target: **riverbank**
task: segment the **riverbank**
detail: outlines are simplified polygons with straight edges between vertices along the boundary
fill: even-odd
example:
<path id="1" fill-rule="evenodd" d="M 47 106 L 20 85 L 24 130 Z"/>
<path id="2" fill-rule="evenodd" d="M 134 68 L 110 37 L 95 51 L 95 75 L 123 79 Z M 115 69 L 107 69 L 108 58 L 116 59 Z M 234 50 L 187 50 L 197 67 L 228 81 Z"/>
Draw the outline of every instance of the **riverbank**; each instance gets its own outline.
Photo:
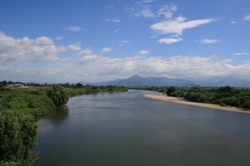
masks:
<path id="1" fill-rule="evenodd" d="M 250 114 L 250 111 L 244 111 L 243 109 L 235 107 L 226 107 L 214 104 L 203 103 L 193 102 L 187 101 L 180 98 L 175 97 L 171 97 L 160 94 L 145 94 L 144 96 L 151 99 L 159 100 L 168 102 L 172 102 L 180 104 L 184 104 L 189 105 L 201 107 L 215 109 L 220 110 L 233 112 L 242 113 Z"/>

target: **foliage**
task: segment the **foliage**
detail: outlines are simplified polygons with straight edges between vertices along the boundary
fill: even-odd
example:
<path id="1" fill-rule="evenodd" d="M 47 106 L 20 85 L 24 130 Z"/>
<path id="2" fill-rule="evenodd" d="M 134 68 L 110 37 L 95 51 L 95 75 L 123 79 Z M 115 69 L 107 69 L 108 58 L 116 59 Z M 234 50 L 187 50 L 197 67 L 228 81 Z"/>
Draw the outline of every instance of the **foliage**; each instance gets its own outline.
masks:
<path id="1" fill-rule="evenodd" d="M 247 111 L 250 111 L 250 89 L 236 88 L 228 86 L 218 87 L 214 88 L 208 87 L 176 87 L 172 86 L 168 87 L 156 87 L 153 86 L 149 87 L 130 87 L 130 89 L 151 90 L 160 92 L 169 96 L 171 96 L 185 99 L 189 101 L 205 103 L 209 103 L 218 104 L 224 106 L 230 106 L 235 107 L 242 108 Z"/>
<path id="2" fill-rule="evenodd" d="M 55 106 L 52 100 L 45 95 L 45 90 L 43 89 L 2 89 L 0 92 L 0 110 L 7 110 L 13 112 L 26 114 L 30 114 L 34 116 L 38 116 L 42 115 L 47 111 L 51 110 L 55 108 Z"/>
<path id="3" fill-rule="evenodd" d="M 65 88 L 66 92 L 70 95 L 68 96 L 73 96 L 87 94 L 92 94 L 101 93 L 110 92 L 108 93 L 115 92 L 123 92 L 129 90 L 126 87 L 122 86 L 110 86 L 112 85 L 106 86 L 89 86 L 91 85 L 83 86 L 82 84 L 81 88 L 76 87 L 72 88 Z"/>
<path id="4" fill-rule="evenodd" d="M 51 89 L 47 90 L 47 96 L 54 102 L 55 106 L 61 106 L 65 105 L 68 101 L 69 97 L 65 90 L 64 91 L 64 87 L 60 85 L 53 85 Z"/>
<path id="5" fill-rule="evenodd" d="M 176 87 L 172 86 L 168 88 L 166 94 L 169 96 L 173 96 L 173 94 L 176 90 Z"/>
<path id="6" fill-rule="evenodd" d="M 15 114 L 8 111 L 1 111 L 0 114 L 0 141 L 1 139 L 0 146 L 0 161 L 2 161 L 6 162 L 11 161 L 17 162 L 18 161 L 22 161 L 28 158 L 30 153 L 31 149 L 36 146 L 36 142 L 38 133 L 38 129 L 36 124 L 34 124 L 31 117 L 26 115 L 20 114 Z"/>
<path id="7" fill-rule="evenodd" d="M 165 92 L 161 87 L 160 91 L 163 91 L 168 95 L 170 96 L 181 97 L 189 101 L 205 103 L 211 103 L 218 104 L 224 106 L 231 106 L 236 107 L 243 108 L 247 110 L 250 110 L 250 90 L 248 89 L 238 89 L 228 86 L 223 86 L 225 87 L 213 88 L 202 88 L 194 87 L 190 88 L 170 87 L 166 88 Z"/>

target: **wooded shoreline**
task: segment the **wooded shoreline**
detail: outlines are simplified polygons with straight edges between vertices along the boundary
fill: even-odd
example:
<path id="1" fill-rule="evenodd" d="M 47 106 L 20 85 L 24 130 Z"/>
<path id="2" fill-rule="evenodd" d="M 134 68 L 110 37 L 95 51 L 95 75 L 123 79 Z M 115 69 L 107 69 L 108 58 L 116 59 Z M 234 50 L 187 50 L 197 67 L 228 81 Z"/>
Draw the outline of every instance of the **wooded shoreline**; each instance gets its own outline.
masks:
<path id="1" fill-rule="evenodd" d="M 241 113 L 250 114 L 250 111 L 245 111 L 245 110 L 241 108 L 225 106 L 221 106 L 216 104 L 203 103 L 195 102 L 188 101 L 181 98 L 173 97 L 164 95 L 159 93 L 160 94 L 145 94 L 144 96 L 151 99 L 159 100 L 163 101 L 176 103 L 180 104 L 184 104 L 189 105 L 201 107 L 214 109 L 219 110 L 234 112 Z"/>

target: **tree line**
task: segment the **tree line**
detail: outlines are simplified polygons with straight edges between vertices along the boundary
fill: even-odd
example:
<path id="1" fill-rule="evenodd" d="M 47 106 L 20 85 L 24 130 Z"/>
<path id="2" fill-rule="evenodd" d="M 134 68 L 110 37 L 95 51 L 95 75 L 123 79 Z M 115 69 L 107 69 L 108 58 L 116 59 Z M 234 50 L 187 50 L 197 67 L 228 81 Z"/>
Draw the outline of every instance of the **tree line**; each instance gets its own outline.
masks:
<path id="1" fill-rule="evenodd" d="M 172 86 L 160 87 L 152 86 L 148 86 L 146 87 L 131 87 L 131 89 L 148 90 L 157 91 L 164 94 L 168 96 L 176 97 L 184 99 L 188 101 L 204 103 L 218 104 L 222 106 L 230 106 L 235 107 L 242 108 L 247 111 L 250 111 L 250 89 L 248 88 L 237 88 L 228 86 L 216 87 L 184 87 Z"/>
<path id="2" fill-rule="evenodd" d="M 169 96 L 177 97 L 179 98 L 183 98 L 189 101 L 195 102 L 206 103 L 218 104 L 224 106 L 230 106 L 235 107 L 242 108 L 246 110 L 250 110 L 250 90 L 248 89 L 229 87 L 231 86 L 226 86 L 215 88 L 203 88 L 199 87 L 185 88 L 171 86 L 169 87 L 160 88 L 157 90 Z"/>

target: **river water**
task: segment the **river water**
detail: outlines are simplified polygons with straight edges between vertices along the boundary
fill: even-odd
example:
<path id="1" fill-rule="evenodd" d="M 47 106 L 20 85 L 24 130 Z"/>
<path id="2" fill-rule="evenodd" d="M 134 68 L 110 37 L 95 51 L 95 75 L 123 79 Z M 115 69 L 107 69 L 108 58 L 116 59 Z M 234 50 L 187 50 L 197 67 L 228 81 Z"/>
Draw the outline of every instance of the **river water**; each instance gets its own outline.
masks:
<path id="1" fill-rule="evenodd" d="M 33 150 L 40 151 L 40 158 L 32 165 L 37 166 L 144 166 L 207 166 L 233 166 L 237 165 L 242 166 L 250 166 L 250 115 L 216 110 L 154 100 L 146 98 L 142 94 L 155 92 L 131 90 L 123 93 L 85 95 L 70 98 L 67 110 L 51 114 L 38 121 L 39 133 L 38 146 Z"/>

